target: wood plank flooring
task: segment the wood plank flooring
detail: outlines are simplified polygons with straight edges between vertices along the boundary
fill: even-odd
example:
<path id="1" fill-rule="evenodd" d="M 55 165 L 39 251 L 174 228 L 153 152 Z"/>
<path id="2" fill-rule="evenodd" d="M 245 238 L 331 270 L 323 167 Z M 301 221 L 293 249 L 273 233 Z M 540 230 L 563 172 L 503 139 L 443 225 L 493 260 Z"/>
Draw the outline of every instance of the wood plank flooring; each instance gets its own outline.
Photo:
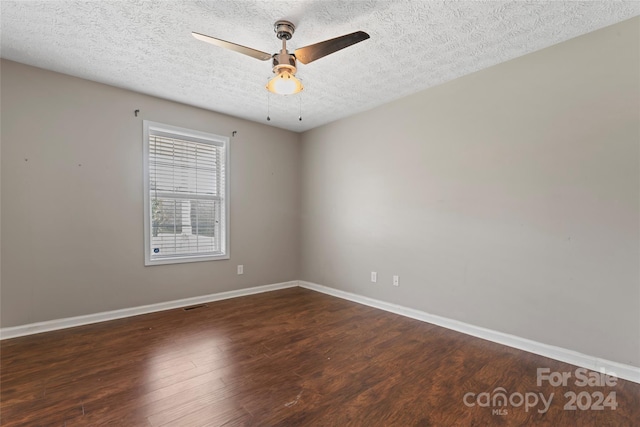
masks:
<path id="1" fill-rule="evenodd" d="M 10 426 L 424 426 L 540 425 L 545 426 L 640 426 L 640 385 L 618 379 L 616 386 L 576 386 L 576 367 L 358 304 L 300 288 L 294 288 L 212 303 L 192 310 L 179 309 L 1 341 L 0 400 L 0 425 Z M 549 368 L 550 372 L 571 373 L 567 386 L 537 385 L 537 368 Z M 605 397 L 614 391 L 617 408 L 591 409 L 599 398 L 598 391 Z M 572 392 L 579 396 L 577 410 L 564 410 Z M 533 394 L 552 400 L 546 412 L 542 401 L 533 406 Z M 504 407 L 498 395 L 502 386 L 508 399 Z M 527 409 L 518 395 L 532 403 Z"/>

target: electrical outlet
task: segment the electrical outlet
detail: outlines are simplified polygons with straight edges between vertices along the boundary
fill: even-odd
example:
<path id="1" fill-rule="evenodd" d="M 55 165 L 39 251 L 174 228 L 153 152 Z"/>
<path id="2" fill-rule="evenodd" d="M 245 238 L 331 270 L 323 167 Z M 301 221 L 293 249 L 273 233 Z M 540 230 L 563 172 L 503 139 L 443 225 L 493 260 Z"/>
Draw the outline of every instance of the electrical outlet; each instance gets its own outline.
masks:
<path id="1" fill-rule="evenodd" d="M 238 265 L 237 268 L 237 273 L 238 275 L 242 275 L 244 273 L 243 269 L 243 265 Z"/>
<path id="2" fill-rule="evenodd" d="M 377 282 L 377 272 L 371 272 L 371 282 Z"/>
<path id="3" fill-rule="evenodd" d="M 393 286 L 399 286 L 399 277 L 398 275 L 394 275 L 393 278 Z"/>

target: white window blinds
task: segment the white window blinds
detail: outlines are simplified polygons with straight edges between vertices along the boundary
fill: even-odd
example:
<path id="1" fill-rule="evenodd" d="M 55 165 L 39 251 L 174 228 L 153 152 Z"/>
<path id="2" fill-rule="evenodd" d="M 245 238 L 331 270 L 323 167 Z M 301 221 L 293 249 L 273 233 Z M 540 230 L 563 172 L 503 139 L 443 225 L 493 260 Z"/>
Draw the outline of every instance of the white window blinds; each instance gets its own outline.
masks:
<path id="1" fill-rule="evenodd" d="M 227 258 L 226 196 L 227 142 L 226 138 L 153 123 L 145 121 L 145 152 L 147 163 L 146 195 L 148 199 L 145 244 L 148 264 L 194 261 Z"/>

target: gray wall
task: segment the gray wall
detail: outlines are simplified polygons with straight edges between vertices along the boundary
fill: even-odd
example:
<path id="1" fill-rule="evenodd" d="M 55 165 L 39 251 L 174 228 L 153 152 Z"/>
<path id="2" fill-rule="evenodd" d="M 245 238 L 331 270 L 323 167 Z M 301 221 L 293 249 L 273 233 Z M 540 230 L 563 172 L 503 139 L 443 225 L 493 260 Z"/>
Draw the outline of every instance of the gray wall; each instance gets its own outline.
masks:
<path id="1" fill-rule="evenodd" d="M 300 135 L 123 90 L 2 60 L 1 65 L 1 323 L 4 327 L 118 309 L 270 283 L 302 279 L 616 361 L 640 366 L 639 128 L 639 19 L 636 18 Z M 231 141 L 231 260 L 223 261 L 143 267 L 142 170 L 142 119 L 226 135 L 239 131 Z M 368 281 L 371 270 L 380 273 L 377 285 Z M 235 275 L 236 264 L 245 264 L 245 276 Z M 391 287 L 391 275 L 400 275 L 400 287 Z"/>
<path id="2" fill-rule="evenodd" d="M 640 94 L 639 37 L 640 20 L 636 18 L 430 89 L 370 111 L 303 133 L 302 236 L 301 279 L 619 362 L 640 366 L 639 189 Z M 400 275 L 400 287 L 391 286 L 392 274 Z M 370 283 L 370 271 L 378 271 L 378 284 Z"/>
<path id="3" fill-rule="evenodd" d="M 290 132 L 131 92 L 3 60 L 1 64 L 1 126 L 2 148 L 1 181 L 2 261 L 1 326 L 5 327 L 135 306 L 297 279 L 299 260 L 299 135 Z M 229 136 L 235 129 L 238 133 L 231 141 L 231 260 L 144 267 L 143 239 L 142 124 L 143 119 Z M 245 275 L 236 275 L 236 264 L 245 264 Z M 134 117 L 134 109 L 140 109 L 139 117 Z"/>

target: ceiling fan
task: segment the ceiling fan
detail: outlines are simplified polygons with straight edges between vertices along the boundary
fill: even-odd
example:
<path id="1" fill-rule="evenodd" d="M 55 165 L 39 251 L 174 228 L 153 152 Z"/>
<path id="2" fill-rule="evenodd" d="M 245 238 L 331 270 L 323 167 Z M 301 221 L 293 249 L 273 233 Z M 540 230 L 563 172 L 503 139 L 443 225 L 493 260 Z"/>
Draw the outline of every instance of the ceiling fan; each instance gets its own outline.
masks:
<path id="1" fill-rule="evenodd" d="M 277 75 L 270 80 L 266 87 L 272 93 L 287 95 L 300 92 L 303 88 L 302 83 L 294 76 L 297 70 L 296 61 L 306 64 L 365 40 L 371 37 L 365 32 L 359 31 L 297 49 L 291 54 L 287 50 L 286 43 L 293 35 L 296 27 L 290 21 L 280 20 L 274 23 L 274 31 L 278 39 L 282 40 L 282 49 L 277 53 L 271 54 L 192 31 L 193 36 L 199 40 L 244 54 L 263 61 L 272 59 L 273 72 Z"/>

